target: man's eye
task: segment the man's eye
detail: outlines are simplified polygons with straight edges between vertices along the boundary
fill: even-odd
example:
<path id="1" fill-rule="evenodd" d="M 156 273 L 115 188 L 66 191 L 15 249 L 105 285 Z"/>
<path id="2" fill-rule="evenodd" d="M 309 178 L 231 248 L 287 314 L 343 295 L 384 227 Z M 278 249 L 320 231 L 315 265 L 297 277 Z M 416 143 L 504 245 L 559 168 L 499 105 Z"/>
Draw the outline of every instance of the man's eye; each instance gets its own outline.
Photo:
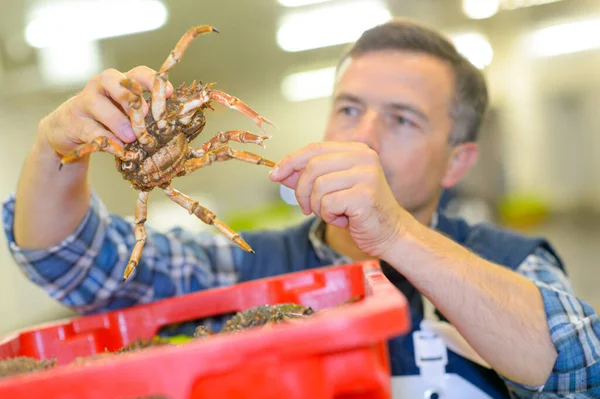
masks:
<path id="1" fill-rule="evenodd" d="M 340 113 L 345 114 L 343 115 L 353 116 L 357 115 L 357 111 L 355 108 L 351 107 L 344 107 L 340 108 Z"/>
<path id="2" fill-rule="evenodd" d="M 395 119 L 397 124 L 405 126 L 409 126 L 412 127 L 416 126 L 415 123 L 408 119 L 402 116 L 396 116 Z"/>

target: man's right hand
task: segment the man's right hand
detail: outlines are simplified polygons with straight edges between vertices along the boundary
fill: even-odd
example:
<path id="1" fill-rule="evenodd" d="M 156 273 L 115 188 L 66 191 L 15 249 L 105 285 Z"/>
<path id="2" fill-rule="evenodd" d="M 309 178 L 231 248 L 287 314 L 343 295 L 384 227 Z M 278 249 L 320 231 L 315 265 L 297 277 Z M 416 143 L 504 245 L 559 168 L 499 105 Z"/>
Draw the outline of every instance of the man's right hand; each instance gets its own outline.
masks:
<path id="1" fill-rule="evenodd" d="M 128 107 L 129 91 L 120 85 L 120 81 L 126 78 L 137 81 L 146 90 L 151 91 L 154 83 L 156 71 L 144 66 L 138 66 L 124 74 L 114 69 L 108 69 L 91 79 L 81 92 L 64 103 L 40 122 L 39 129 L 40 138 L 47 140 L 51 148 L 61 156 L 66 154 L 80 144 L 87 142 L 98 136 L 106 136 L 122 144 L 137 140 L 126 112 Z M 167 91 L 167 98 L 173 94 L 173 86 L 169 83 Z M 148 104 L 143 99 L 143 107 L 145 114 L 148 110 Z"/>
<path id="2" fill-rule="evenodd" d="M 127 112 L 129 92 L 119 84 L 124 77 L 136 81 L 146 90 L 151 91 L 157 73 L 146 66 L 139 66 L 125 73 L 112 69 L 108 69 L 90 80 L 81 92 L 68 100 L 39 122 L 37 138 L 27 158 L 19 180 L 16 195 L 14 222 L 14 237 L 16 244 L 26 249 L 42 249 L 59 243 L 73 233 L 82 220 L 89 208 L 91 191 L 88 182 L 88 157 L 84 157 L 82 162 L 71 163 L 59 170 L 61 158 L 80 144 L 86 143 L 99 136 L 107 136 L 122 144 L 136 140 Z M 167 98 L 173 94 L 173 87 L 168 83 Z M 144 103 L 144 111 L 148 113 L 148 104 Z M 119 177 L 115 171 L 115 178 Z"/>

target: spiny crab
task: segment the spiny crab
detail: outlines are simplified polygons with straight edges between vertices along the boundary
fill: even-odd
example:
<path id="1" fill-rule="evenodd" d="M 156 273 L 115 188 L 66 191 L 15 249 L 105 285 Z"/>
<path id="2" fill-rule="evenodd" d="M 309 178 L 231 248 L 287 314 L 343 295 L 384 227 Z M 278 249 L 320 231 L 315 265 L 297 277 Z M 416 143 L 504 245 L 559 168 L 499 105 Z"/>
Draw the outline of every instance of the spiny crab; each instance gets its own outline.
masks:
<path id="1" fill-rule="evenodd" d="M 311 307 L 304 306 L 293 303 L 283 303 L 285 304 L 265 305 L 257 306 L 246 310 L 242 312 L 238 312 L 226 322 L 220 333 L 235 333 L 257 327 L 265 327 L 276 324 L 291 322 L 297 319 L 303 319 L 316 313 Z M 194 332 L 194 338 L 200 338 L 212 336 L 214 334 L 203 325 L 199 325 Z"/>
<path id="2" fill-rule="evenodd" d="M 235 159 L 254 164 L 273 167 L 275 163 L 254 153 L 235 150 L 227 146 L 229 141 L 258 144 L 264 148 L 263 142 L 270 136 L 259 136 L 244 130 L 218 132 L 214 137 L 199 148 L 191 148 L 190 144 L 202 131 L 206 123 L 204 108 L 213 109 L 209 102 L 214 101 L 242 113 L 251 119 L 266 133 L 262 124 L 274 125 L 239 99 L 221 91 L 212 89 L 213 83 L 204 84 L 193 82 L 188 88 L 184 83 L 167 99 L 166 94 L 169 70 L 180 61 L 189 44 L 200 34 L 219 31 L 212 26 L 204 25 L 190 28 L 180 39 L 157 73 L 151 96 L 148 102 L 150 112 L 145 116 L 142 108 L 143 100 L 143 89 L 136 81 L 125 79 L 119 83 L 130 92 L 128 114 L 137 140 L 123 146 L 110 138 L 101 136 L 79 146 L 63 157 L 60 165 L 76 161 L 91 153 L 99 151 L 114 155 L 116 168 L 138 193 L 135 212 L 135 244 L 123 276 L 124 282 L 138 265 L 146 238 L 147 204 L 149 193 L 158 186 L 170 199 L 207 224 L 212 225 L 245 251 L 253 253 L 252 248 L 232 229 L 223 222 L 210 210 L 202 206 L 195 200 L 173 188 L 171 182 L 174 178 L 187 175 L 214 162 Z"/>

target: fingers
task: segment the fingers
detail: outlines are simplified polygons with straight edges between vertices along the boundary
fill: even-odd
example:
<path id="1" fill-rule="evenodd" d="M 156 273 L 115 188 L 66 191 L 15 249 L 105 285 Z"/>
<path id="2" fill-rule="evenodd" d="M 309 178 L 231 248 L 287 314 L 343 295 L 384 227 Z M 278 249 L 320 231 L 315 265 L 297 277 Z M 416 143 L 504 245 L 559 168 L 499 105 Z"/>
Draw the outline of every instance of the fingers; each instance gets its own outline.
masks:
<path id="1" fill-rule="evenodd" d="M 152 92 L 156 79 L 156 71 L 146 66 L 137 66 L 126 73 L 125 76 L 130 80 L 137 82 L 141 86 L 143 90 L 148 92 Z M 172 84 L 168 80 L 167 84 L 166 97 L 170 97 L 173 93 L 174 90 Z M 149 110 L 149 106 L 146 100 L 142 98 L 142 109 L 145 116 Z M 120 86 L 120 80 L 119 83 Z"/>
<path id="2" fill-rule="evenodd" d="M 86 94 L 84 97 L 84 111 L 90 116 L 93 121 L 96 121 L 107 127 L 117 138 L 124 142 L 131 142 L 137 139 L 132 129 L 129 117 L 122 112 L 110 99 L 105 96 L 100 95 Z M 81 132 L 87 137 L 81 137 L 81 140 L 88 141 L 96 137 L 94 130 L 90 131 L 86 129 Z"/>
<path id="3" fill-rule="evenodd" d="M 365 185 L 374 188 L 379 182 L 382 172 L 377 153 L 362 143 L 332 142 L 312 144 L 282 159 L 272 171 L 270 176 L 273 181 L 277 181 L 295 191 L 295 195 L 302 212 L 307 215 L 312 212 L 320 216 L 322 198 L 331 193 L 349 189 L 356 185 Z"/>
<path id="4" fill-rule="evenodd" d="M 106 129 L 104 125 L 92 119 L 86 119 L 81 128 L 84 137 L 80 137 L 81 141 L 72 144 L 77 145 L 92 141 L 96 137 L 104 136 L 116 141 L 118 144 L 123 145 L 123 142 L 110 131 Z"/>
<path id="5" fill-rule="evenodd" d="M 303 213 L 308 214 L 312 211 L 315 215 L 321 215 L 322 211 L 321 207 L 323 198 L 333 193 L 346 190 L 361 182 L 361 174 L 354 171 L 340 171 L 321 176 L 314 180 L 313 187 L 308 197 L 309 205 L 308 211 Z"/>
<path id="6" fill-rule="evenodd" d="M 321 212 L 320 218 L 327 223 L 342 228 L 346 228 L 349 224 L 349 218 L 348 213 L 350 203 L 355 195 L 356 188 L 351 188 L 344 190 L 330 193 L 322 197 L 320 206 Z"/>
<path id="7" fill-rule="evenodd" d="M 144 89 L 148 91 L 152 91 L 152 90 L 156 76 L 156 71 L 146 66 L 137 66 L 126 73 L 127 78 L 137 81 Z M 170 97 L 173 93 L 174 89 L 172 83 L 167 81 L 167 97 Z"/>
<path id="8" fill-rule="evenodd" d="M 301 175 L 301 171 L 295 171 L 286 178 L 280 181 L 280 185 L 281 184 L 293 190 L 295 190 L 298 181 Z"/>
<path id="9" fill-rule="evenodd" d="M 295 172 L 280 183 L 295 190 L 296 197 L 303 213 L 307 215 L 312 212 L 319 217 L 323 217 L 322 203 L 327 196 L 329 202 L 337 196 L 330 197 L 334 194 L 346 191 L 370 179 L 367 175 L 368 171 L 357 169 L 353 169 L 329 173 L 318 177 L 313 182 L 301 183 L 297 182 L 305 174 L 300 172 Z M 347 216 L 340 216 L 339 220 L 335 223 L 341 223 L 340 228 L 348 222 Z M 299 190 L 298 187 L 306 187 Z M 307 191 L 309 194 L 302 194 Z M 308 190 L 309 185 L 312 189 Z"/>
<path id="10" fill-rule="evenodd" d="M 270 174 L 271 181 L 281 181 L 289 177 L 295 171 L 303 170 L 307 165 L 311 158 L 328 153 L 338 152 L 371 151 L 369 147 L 362 143 L 334 142 L 324 142 L 320 143 L 313 143 L 285 157 L 275 166 Z"/>
<path id="11" fill-rule="evenodd" d="M 132 69 L 125 74 L 115 69 L 107 69 L 89 82 L 81 95 L 83 100 L 82 108 L 84 112 L 95 118 L 99 122 L 103 124 L 125 143 L 135 141 L 136 137 L 131 127 L 131 122 L 126 113 L 129 107 L 129 102 L 132 95 L 130 91 L 121 86 L 120 82 L 125 78 L 134 80 L 140 84 L 144 90 L 151 91 L 156 77 L 155 71 L 145 66 L 139 66 Z M 149 108 L 147 102 L 142 98 L 143 113 L 147 113 Z M 168 82 L 167 97 L 173 94 L 173 85 Z"/>
<path id="12" fill-rule="evenodd" d="M 339 171 L 348 170 L 357 165 L 357 158 L 354 154 L 347 152 L 341 152 L 337 153 L 329 153 L 311 158 L 299 178 L 295 189 L 296 197 L 301 208 L 305 214 L 309 214 L 311 209 L 310 203 L 310 199 L 313 192 L 313 185 L 316 179 L 322 176 Z M 339 186 L 341 182 L 334 182 L 329 179 L 327 181 L 331 183 L 335 186 Z"/>

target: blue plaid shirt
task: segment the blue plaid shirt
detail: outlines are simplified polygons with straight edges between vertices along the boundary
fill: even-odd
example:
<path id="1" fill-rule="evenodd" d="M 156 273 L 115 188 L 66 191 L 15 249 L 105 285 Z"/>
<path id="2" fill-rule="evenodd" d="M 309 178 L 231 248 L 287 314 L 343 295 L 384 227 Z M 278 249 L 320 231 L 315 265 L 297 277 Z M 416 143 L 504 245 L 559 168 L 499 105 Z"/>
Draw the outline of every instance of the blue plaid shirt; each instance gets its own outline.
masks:
<path id="1" fill-rule="evenodd" d="M 241 279 L 234 265 L 238 264 L 242 254 L 241 250 L 222 235 L 209 233 L 193 233 L 176 228 L 163 234 L 147 226 L 147 240 L 139 266 L 127 282 L 122 284 L 122 276 L 135 241 L 132 224 L 117 215 L 109 213 L 98 197 L 93 193 L 88 212 L 74 233 L 57 245 L 43 250 L 24 250 L 15 244 L 13 232 L 15 198 L 13 193 L 3 204 L 4 227 L 11 254 L 28 278 L 40 286 L 54 299 L 82 314 L 87 314 L 125 307 L 204 289 L 235 284 Z M 542 387 L 528 387 L 505 381 L 513 398 L 573 398 L 600 398 L 600 324 L 593 308 L 575 297 L 569 281 L 556 265 L 556 260 L 545 250 L 539 248 L 522 262 L 517 271 L 536 283 L 542 294 L 552 339 L 559 355 L 551 376 Z M 323 264 L 343 264 L 353 261 L 331 250 L 323 240 L 323 223 L 317 219 L 310 233 L 311 242 Z"/>

